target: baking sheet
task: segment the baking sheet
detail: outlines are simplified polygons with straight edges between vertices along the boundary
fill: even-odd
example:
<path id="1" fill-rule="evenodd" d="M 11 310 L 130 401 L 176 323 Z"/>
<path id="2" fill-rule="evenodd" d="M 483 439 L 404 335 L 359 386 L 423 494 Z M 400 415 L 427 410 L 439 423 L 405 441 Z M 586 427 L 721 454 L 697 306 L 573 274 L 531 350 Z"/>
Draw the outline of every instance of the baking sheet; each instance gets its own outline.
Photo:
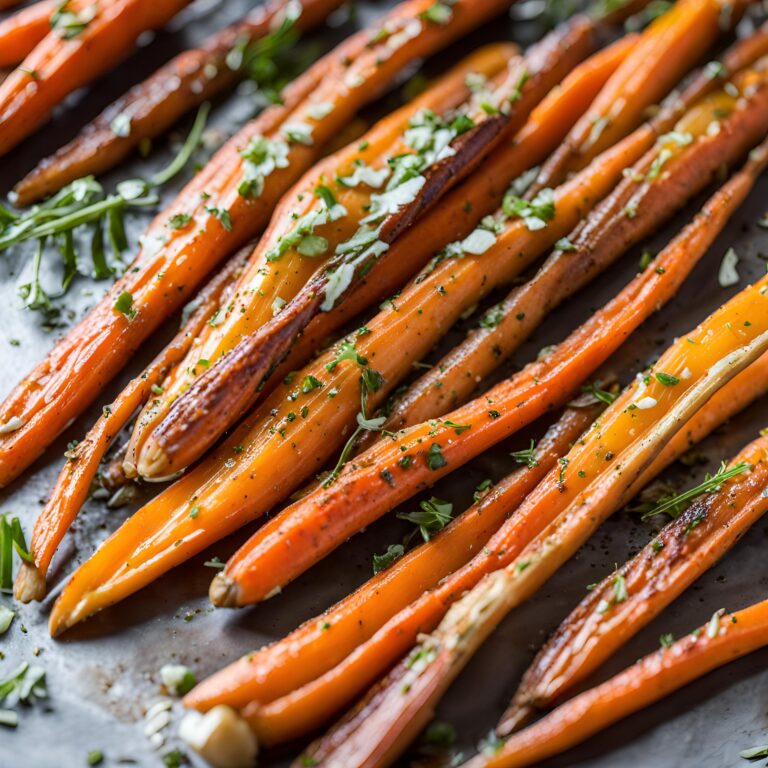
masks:
<path id="1" fill-rule="evenodd" d="M 53 642 L 46 627 L 50 604 L 13 607 L 19 612 L 10 631 L 0 639 L 0 678 L 11 672 L 22 660 L 41 664 L 46 670 L 50 695 L 47 701 L 22 710 L 18 729 L 0 729 L 0 767 L 65 768 L 85 765 L 89 751 L 103 750 L 106 765 L 162 766 L 161 755 L 178 745 L 169 727 L 167 744 L 157 752 L 144 735 L 144 712 L 160 695 L 159 667 L 179 661 L 193 668 L 200 679 L 250 650 L 283 635 L 340 598 L 371 575 L 371 556 L 402 535 L 402 525 L 391 515 L 354 538 L 268 603 L 241 611 L 212 610 L 206 596 L 212 572 L 202 564 L 214 555 L 224 559 L 252 532 L 248 529 L 222 542 L 149 587 Z M 551 762 L 547 766 L 639 766 L 715 768 L 743 764 L 738 750 L 768 741 L 768 649 L 729 665 Z M 600 579 L 651 539 L 653 528 L 624 512 L 615 515 L 533 600 L 509 617 L 471 662 L 441 702 L 438 717 L 453 724 L 458 734 L 456 750 L 468 755 L 497 720 L 537 647 L 584 595 L 585 586 Z M 645 324 L 614 358 L 623 381 L 766 268 L 768 233 L 755 225 L 768 208 L 768 180 L 765 176 L 674 301 Z M 70 139 L 83 122 L 173 54 L 243 13 L 252 4 L 244 0 L 198 1 L 167 30 L 150 37 L 128 62 L 88 91 L 73 96 L 54 121 L 0 162 L 0 192 L 4 194 L 36 160 Z M 632 641 L 589 682 L 599 681 L 657 646 L 660 633 L 681 634 L 702 623 L 718 608 L 738 609 L 768 594 L 768 521 L 763 521 L 719 564 Z M 3 395 L 97 299 L 106 285 L 79 278 L 65 302 L 58 327 L 44 329 L 41 316 L 22 310 L 16 292 L 31 253 L 26 249 L 0 256 L 0 391 Z M 558 341 L 633 277 L 641 249 L 637 248 L 568 304 L 557 310 L 498 376 L 510 374 L 544 346 Z M 24 476 L 1 495 L 0 510 L 18 514 L 28 532 L 56 477 L 67 442 L 81 437 L 100 409 L 120 388 L 116 381 L 86 416 L 76 422 Z M 768 425 L 768 409 L 764 398 L 700 446 L 709 463 L 691 470 L 676 465 L 666 476 L 682 488 L 696 482 Z M 545 429 L 545 420 L 439 483 L 431 492 L 463 509 L 477 483 L 487 477 L 500 478 L 514 466 L 508 454 Z M 60 583 L 129 513 L 89 502 L 63 547 L 53 572 L 54 585 Z M 538 33 L 534 23 L 495 22 L 428 64 L 425 71 L 436 73 L 478 42 L 509 37 L 525 42 Z M 212 135 L 232 132 L 250 113 L 253 97 L 243 93 L 224 99 L 213 112 Z M 178 136 L 159 142 L 151 160 L 128 162 L 104 179 L 108 189 L 119 179 L 148 174 L 169 158 Z M 355 21 L 336 16 L 337 26 L 319 35 L 329 44 L 393 3 L 359 1 Z M 726 290 L 717 285 L 718 265 L 728 246 L 739 253 L 740 285 Z M 642 247 L 657 251 L 697 209 L 695 203 Z M 136 372 L 174 332 L 176 319 L 147 343 L 130 370 Z M 287 766 L 303 745 L 295 744 L 262 755 L 261 766 Z M 147 219 L 134 216 L 129 223 L 134 244 Z M 399 764 L 410 765 L 420 757 L 418 745 Z"/>

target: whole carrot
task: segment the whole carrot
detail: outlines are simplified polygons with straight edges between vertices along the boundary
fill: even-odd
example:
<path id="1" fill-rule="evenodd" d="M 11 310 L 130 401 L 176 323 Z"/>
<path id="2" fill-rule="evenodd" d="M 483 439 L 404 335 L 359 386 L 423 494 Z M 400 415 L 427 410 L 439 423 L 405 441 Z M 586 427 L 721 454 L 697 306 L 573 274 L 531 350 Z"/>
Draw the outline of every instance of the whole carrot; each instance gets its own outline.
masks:
<path id="1" fill-rule="evenodd" d="M 480 755 L 464 765 L 468 768 L 519 768 L 537 763 L 580 743 L 611 724 L 657 701 L 713 670 L 765 646 L 768 641 L 768 600 L 733 613 L 716 612 L 709 621 L 666 648 L 660 648 L 604 683 L 575 697 L 535 724 L 508 739 L 494 755 Z"/>
<path id="2" fill-rule="evenodd" d="M 5 485 L 27 467 L 74 417 L 86 407 L 152 331 L 187 297 L 217 263 L 260 231 L 280 196 L 316 158 L 323 145 L 409 61 L 432 52 L 508 5 L 508 0 L 495 0 L 480 4 L 459 0 L 446 24 L 420 24 L 418 34 L 396 49 L 385 48 L 386 40 L 370 43 L 370 32 L 356 36 L 341 46 L 341 61 L 332 52 L 295 81 L 283 94 L 284 104 L 270 108 L 230 140 L 180 194 L 174 203 L 157 217 L 145 235 L 138 259 L 106 296 L 0 406 L 0 424 L 18 427 L 4 433 L 0 442 L 0 485 Z M 320 103 L 330 101 L 336 108 L 313 122 L 314 144 L 290 143 L 285 161 L 271 169 L 247 150 L 253 138 L 266 138 L 280 146 L 286 143 L 282 129 L 309 94 Z M 407 0 L 380 22 L 397 30 L 408 26 L 428 8 L 430 0 Z M 175 221 L 187 222 L 182 228 L 170 226 Z M 248 174 L 248 185 L 243 188 L 244 174 Z M 114 308 L 126 306 L 127 315 Z M 294 117 L 304 119 L 303 110 Z"/>
<path id="3" fill-rule="evenodd" d="M 16 203 L 25 205 L 57 191 L 70 182 L 88 175 L 97 175 L 116 165 L 141 143 L 162 134 L 184 114 L 232 85 L 240 75 L 238 68 L 227 63 L 231 52 L 244 43 L 252 45 L 269 40 L 271 32 L 275 45 L 279 44 L 279 26 L 289 5 L 289 0 L 273 0 L 260 7 L 249 17 L 219 32 L 200 47 L 183 52 L 164 65 L 146 80 L 136 85 L 109 106 L 83 129 L 74 140 L 40 163 L 15 186 Z M 341 0 L 304 0 L 298 17 L 294 22 L 282 21 L 285 29 L 294 24 L 298 29 L 305 30 L 317 25 L 332 11 L 341 4 Z M 0 65 L 5 51 L 0 42 Z M 47 29 L 50 11 L 43 21 Z"/>
<path id="4" fill-rule="evenodd" d="M 474 174 L 446 197 L 443 205 L 430 211 L 418 226 L 405 234 L 393 251 L 393 256 L 400 246 L 411 259 L 428 259 L 434 248 L 468 234 L 481 218 L 497 206 L 509 181 L 546 156 L 562 137 L 633 44 L 634 38 L 630 36 L 593 56 L 570 72 L 559 88 L 551 92 L 535 110 L 515 141 L 496 150 L 489 160 L 488 167 Z M 310 324 L 306 333 L 285 365 L 272 378 L 273 383 L 297 377 L 293 372 L 319 347 L 330 331 L 345 323 L 362 308 L 389 295 L 411 275 L 406 259 L 390 258 L 378 263 L 356 292 L 331 313 L 325 313 Z M 52 551 L 57 546 L 69 523 L 77 513 L 79 500 L 91 484 L 87 473 L 68 474 L 69 483 L 57 487 L 42 515 L 47 518 L 44 535 Z M 319 433 L 317 441 L 306 447 L 309 455 L 328 456 L 328 440 L 338 440 L 338 435 Z M 322 412 L 330 409 L 345 396 L 343 392 L 332 401 L 320 402 L 318 416 L 321 421 L 329 417 Z M 256 502 L 255 514 L 284 498 L 276 494 Z M 289 470 L 278 474 L 290 480 L 303 470 L 290 458 Z M 42 555 L 38 558 L 34 536 L 30 548 L 38 569 L 43 570 Z M 320 373 L 312 368 L 299 379 L 309 375 L 331 376 L 324 368 Z M 283 385 L 281 400 L 292 393 L 290 382 Z M 409 364 L 407 360 L 400 366 L 400 377 L 408 370 Z M 229 472 L 228 456 L 223 456 L 223 471 Z M 289 494 L 293 488 L 287 487 L 276 492 Z M 471 208 L 465 205 L 467 198 L 473 201 Z M 310 406 L 301 403 L 299 413 Z M 279 439 L 273 431 L 271 440 Z M 210 535 L 217 536 L 213 527 Z"/>
<path id="5" fill-rule="evenodd" d="M 563 402 L 620 345 L 624 337 L 655 308 L 671 297 L 727 219 L 726 213 L 710 228 L 706 216 L 693 222 L 663 255 L 676 268 L 639 276 L 624 291 L 567 338 L 546 358 L 527 365 L 523 370 L 470 403 L 447 414 L 445 419 L 424 422 L 379 442 L 342 470 L 339 478 L 298 501 L 266 523 L 231 559 L 214 581 L 211 591 L 215 604 L 240 605 L 260 600 L 282 587 L 353 534 L 417 492 L 459 466 L 541 414 Z M 749 188 L 767 160 L 764 148 L 756 152 L 736 186 Z M 451 429 L 450 423 L 470 427 L 457 436 Z M 405 468 L 400 460 L 409 457 L 411 461 Z"/>
<path id="6" fill-rule="evenodd" d="M 53 0 L 41 0 L 0 21 L 0 67 L 11 67 L 20 63 L 50 31 L 50 19 L 57 6 L 57 2 Z"/>
<path id="7" fill-rule="evenodd" d="M 640 552 L 616 572 L 602 580 L 568 616 L 541 650 L 523 678 L 511 705 L 496 728 L 500 735 L 508 735 L 538 709 L 548 708 L 567 691 L 597 668 L 630 638 L 680 595 L 688 586 L 726 554 L 731 548 L 768 509 L 768 497 L 764 493 L 768 480 L 768 437 L 760 437 L 742 450 L 716 478 L 740 467 L 750 468 L 748 474 L 739 474 L 715 486 L 716 492 L 700 498 L 668 525 Z M 612 597 L 617 583 L 621 585 L 627 599 L 617 603 Z M 712 487 L 713 482 L 704 482 L 703 487 Z M 742 375 L 753 371 L 751 366 Z"/>
<path id="8" fill-rule="evenodd" d="M 68 94 L 87 84 L 112 67 L 128 54 L 141 33 L 162 26 L 187 4 L 189 0 L 121 0 L 89 2 L 85 0 L 72 0 L 51 16 L 51 29 L 45 37 L 23 61 L 23 66 L 15 70 L 0 86 L 0 155 L 4 154 L 48 120 L 51 112 Z"/>
<path id="9" fill-rule="evenodd" d="M 525 500 L 512 521 L 521 521 L 509 550 L 496 551 L 507 564 L 490 574 L 452 606 L 437 629 L 421 641 L 403 661 L 324 737 L 310 747 L 301 760 L 343 765 L 372 766 L 394 759 L 429 720 L 441 695 L 495 627 L 512 610 L 531 597 L 560 568 L 615 510 L 628 500 L 634 481 L 648 469 L 661 449 L 719 389 L 768 350 L 768 325 L 764 324 L 753 336 L 750 323 L 764 315 L 768 294 L 768 276 L 734 297 L 687 335 L 671 345 L 652 368 L 636 379 Z M 748 333 L 739 332 L 743 324 Z"/>

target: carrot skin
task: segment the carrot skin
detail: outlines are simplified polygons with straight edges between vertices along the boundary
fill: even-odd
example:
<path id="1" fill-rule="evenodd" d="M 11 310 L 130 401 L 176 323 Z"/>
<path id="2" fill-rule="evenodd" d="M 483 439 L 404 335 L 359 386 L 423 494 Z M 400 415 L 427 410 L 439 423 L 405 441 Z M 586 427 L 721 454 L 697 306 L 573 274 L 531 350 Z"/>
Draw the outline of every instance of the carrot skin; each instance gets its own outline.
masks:
<path id="1" fill-rule="evenodd" d="M 287 4 L 286 0 L 273 0 L 250 17 L 219 32 L 199 48 L 186 51 L 175 57 L 143 82 L 133 87 L 84 128 L 74 140 L 40 163 L 16 185 L 14 192 L 19 205 L 27 205 L 58 190 L 75 179 L 90 175 L 98 175 L 115 166 L 143 141 L 161 135 L 185 113 L 231 86 L 240 75 L 226 64 L 227 55 L 241 38 L 256 40 L 268 34 L 275 20 L 279 19 Z M 326 15 L 340 5 L 340 0 L 311 0 L 302 4 L 302 12 L 296 22 L 298 29 L 306 30 L 320 23 Z M 130 132 L 124 136 L 117 135 L 111 126 L 115 118 L 122 114 L 130 115 Z"/>
<path id="2" fill-rule="evenodd" d="M 744 461 L 752 467 L 750 472 L 731 479 L 723 490 L 697 500 L 675 520 L 664 527 L 655 539 L 619 570 L 627 587 L 628 599 L 613 606 L 609 611 L 598 612 L 597 607 L 601 600 L 610 605 L 610 594 L 616 574 L 606 577 L 563 622 L 539 653 L 525 675 L 509 709 L 496 728 L 499 735 L 508 735 L 526 710 L 548 708 L 567 691 L 597 668 L 632 636 L 656 616 L 730 549 L 768 509 L 768 498 L 763 493 L 768 481 L 768 438 L 761 437 L 746 447 L 731 462 L 731 466 Z M 755 377 L 758 361 L 742 373 Z"/>
<path id="3" fill-rule="evenodd" d="M 12 67 L 20 63 L 50 31 L 50 18 L 58 4 L 54 0 L 40 0 L 32 5 L 24 8 L 0 22 L 0 68 Z"/>
<path id="4" fill-rule="evenodd" d="M 711 631 L 711 621 L 674 643 L 671 647 L 659 649 L 604 683 L 575 697 L 535 724 L 508 739 L 498 753 L 490 757 L 479 756 L 465 764 L 466 768 L 519 768 L 537 763 L 580 743 L 615 722 L 659 700 L 707 673 L 734 660 L 765 646 L 768 641 L 768 600 L 730 614 L 726 614 L 719 620 L 716 634 Z"/>
<path id="5" fill-rule="evenodd" d="M 390 55 L 379 67 L 371 68 L 379 53 L 377 45 L 369 46 L 367 32 L 351 39 L 362 51 L 348 68 L 331 54 L 298 79 L 283 93 L 286 104 L 294 106 L 310 92 L 316 97 L 327 94 L 338 107 L 315 125 L 315 146 L 292 146 L 290 167 L 278 169 L 267 177 L 264 193 L 259 197 L 238 195 L 242 168 L 241 150 L 255 134 L 269 135 L 277 130 L 292 112 L 287 106 L 272 107 L 238 133 L 187 186 L 172 205 L 157 217 L 144 239 L 153 247 L 145 247 L 135 263 L 140 271 L 128 271 L 101 302 L 10 395 L 0 408 L 2 423 L 15 416 L 24 420 L 24 426 L 0 440 L 0 486 L 8 483 L 29 465 L 68 423 L 90 403 L 149 334 L 192 292 L 215 264 L 255 235 L 263 227 L 277 199 L 314 160 L 319 149 L 412 58 L 427 55 L 508 5 L 508 0 L 496 0 L 478 5 L 461 0 L 454 7 L 450 24 L 423 26 L 420 35 Z M 398 28 L 422 12 L 430 0 L 408 0 L 386 18 Z M 343 99 L 329 74 L 335 62 L 336 69 L 359 74 L 363 85 L 348 88 Z M 138 313 L 131 323 L 113 308 L 117 296 L 124 290 L 132 294 Z M 192 214 L 196 225 L 167 234 L 166 222 L 176 213 Z M 233 227 L 229 230 L 207 209 L 215 205 L 228 211 Z M 203 191 L 212 196 L 205 202 L 199 197 Z M 159 272 L 165 276 L 161 281 L 153 279 Z M 341 48 L 349 54 L 348 43 Z"/>

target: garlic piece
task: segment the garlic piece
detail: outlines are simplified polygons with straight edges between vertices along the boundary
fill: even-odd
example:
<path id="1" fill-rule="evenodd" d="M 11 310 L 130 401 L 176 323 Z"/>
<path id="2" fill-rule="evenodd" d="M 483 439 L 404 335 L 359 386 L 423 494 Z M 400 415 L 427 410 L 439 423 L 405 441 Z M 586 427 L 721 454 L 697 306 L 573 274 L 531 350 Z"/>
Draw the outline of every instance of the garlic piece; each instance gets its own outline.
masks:
<path id="1" fill-rule="evenodd" d="M 179 732 L 180 738 L 215 768 L 253 768 L 258 752 L 258 743 L 255 735 L 245 720 L 231 707 L 224 705 L 217 705 L 205 714 L 193 711 L 189 712 L 181 722 Z"/>

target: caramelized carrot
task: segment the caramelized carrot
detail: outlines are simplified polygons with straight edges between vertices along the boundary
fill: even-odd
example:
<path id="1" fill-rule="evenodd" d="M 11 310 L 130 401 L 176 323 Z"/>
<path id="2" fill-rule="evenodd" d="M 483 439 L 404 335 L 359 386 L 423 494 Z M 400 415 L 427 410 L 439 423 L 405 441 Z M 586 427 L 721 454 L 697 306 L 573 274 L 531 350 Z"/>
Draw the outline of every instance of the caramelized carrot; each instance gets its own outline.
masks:
<path id="1" fill-rule="evenodd" d="M 165 384 L 163 396 L 143 412 L 134 429 L 125 462 L 127 473 L 147 477 L 165 476 L 185 467 L 166 460 L 165 446 L 155 439 L 155 431 L 165 420 L 176 421 L 185 434 L 192 431 L 194 419 L 178 414 L 178 409 L 197 382 L 233 358 L 233 350 L 241 339 L 249 337 L 273 317 L 282 317 L 289 311 L 284 305 L 299 293 L 337 246 L 353 238 L 381 183 L 376 174 L 387 176 L 390 160 L 401 157 L 419 158 L 407 141 L 412 124 L 419 122 L 424 114 L 440 116 L 458 110 L 472 94 L 465 81 L 473 73 L 481 77 L 502 80 L 500 95 L 504 95 L 507 65 L 514 48 L 501 44 L 481 49 L 461 62 L 422 95 L 378 122 L 364 137 L 321 161 L 305 174 L 278 206 L 267 231 L 255 250 L 235 290 L 234 301 L 223 306 L 215 324 L 201 333 L 192 349 Z M 353 178 L 359 167 L 375 175 L 364 182 L 339 181 Z M 219 423 L 205 412 L 206 432 L 215 436 Z M 210 370 L 196 364 L 201 359 L 210 361 Z M 298 237 L 293 234 L 303 225 L 307 229 Z M 312 250 L 305 250 L 305 237 Z"/>
<path id="2" fill-rule="evenodd" d="M 317 727 L 333 712 L 345 705 L 401 656 L 414 641 L 417 634 L 434 628 L 451 603 L 487 573 L 503 564 L 506 557 L 512 558 L 526 540 L 520 527 L 525 521 L 515 515 L 469 564 L 446 579 L 433 591 L 425 594 L 390 620 L 335 668 L 331 669 L 332 659 L 353 644 L 343 627 L 336 629 L 337 617 L 347 601 L 306 624 L 280 642 L 244 658 L 196 688 L 189 698 L 189 704 L 203 709 L 222 703 L 241 708 L 251 701 L 245 713 L 260 738 L 268 742 L 283 741 Z M 632 489 L 633 494 L 696 443 L 766 390 L 764 373 L 768 370 L 767 354 L 726 385 L 670 441 Z M 720 205 L 709 205 L 697 219 L 699 227 L 714 214 L 720 221 L 712 226 L 723 227 L 725 212 L 732 211 L 745 192 L 743 172 L 715 196 Z M 380 602 L 379 588 L 374 578 L 348 601 L 364 606 L 364 601 Z M 313 681 L 317 668 L 315 652 L 329 671 Z M 707 241 L 697 244 L 695 252 L 702 254 Z M 365 623 L 365 633 L 373 633 L 369 618 Z M 514 509 L 511 504 L 504 508 L 508 516 Z M 328 625 L 328 636 L 319 630 Z M 485 500 L 477 508 L 485 512 Z M 498 501 L 495 495 L 488 503 Z M 282 698 L 272 702 L 278 693 Z M 305 648 L 311 637 L 311 647 Z"/>
<path id="3" fill-rule="evenodd" d="M 437 585 L 440 580 L 454 571 L 480 550 L 506 517 L 525 497 L 602 410 L 602 403 L 587 400 L 568 409 L 548 431 L 536 447 L 535 460 L 508 476 L 431 540 L 406 554 L 385 570 L 377 574 L 352 594 L 322 614 L 306 622 L 284 639 L 259 651 L 249 654 L 194 688 L 184 701 L 185 705 L 205 710 L 222 702 L 239 709 L 253 701 L 266 703 L 291 692 L 310 682 L 340 662 L 360 644 L 367 641 L 394 615 Z"/>
<path id="4" fill-rule="evenodd" d="M 363 33 L 341 46 L 345 56 L 340 60 L 331 52 L 284 91 L 284 105 L 271 107 L 224 145 L 206 167 L 183 190 L 172 205 L 157 217 L 143 238 L 143 247 L 136 262 L 92 311 L 11 394 L 0 407 L 0 423 L 7 425 L 10 419 L 22 425 L 14 431 L 4 433 L 0 442 L 0 485 L 6 485 L 34 460 L 65 426 L 91 402 L 148 335 L 183 302 L 218 262 L 260 231 L 282 193 L 310 166 L 324 145 L 344 126 L 360 107 L 371 100 L 408 61 L 433 52 L 505 7 L 509 0 L 492 0 L 481 4 L 458 0 L 446 24 L 419 23 L 419 33 L 393 51 L 383 39 L 372 43 L 370 33 Z M 283 126 L 289 125 L 295 108 L 295 119 L 306 117 L 299 104 L 306 99 L 308 104 L 330 102 L 336 106 L 329 114 L 312 122 L 314 144 L 293 143 L 288 147 L 287 166 L 264 172 L 262 194 L 240 194 L 248 162 L 241 153 L 256 136 L 284 144 Z M 397 31 L 406 28 L 430 6 L 430 0 L 407 0 L 380 22 Z M 121 293 L 131 294 L 136 314 L 131 321 L 113 307 Z M 180 214 L 190 222 L 186 228 L 169 231 L 168 221 Z M 356 53 L 351 64 L 346 57 Z"/>
<path id="5" fill-rule="evenodd" d="M 636 379 L 525 500 L 510 522 L 517 523 L 514 538 L 504 537 L 510 548 L 495 551 L 500 566 L 450 608 L 437 630 L 422 639 L 407 657 L 325 736 L 309 748 L 302 760 L 344 765 L 353 757 L 356 766 L 375 766 L 394 759 L 432 716 L 436 702 L 486 638 L 509 612 L 531 597 L 560 568 L 615 510 L 627 501 L 634 482 L 653 463 L 659 451 L 719 389 L 768 350 L 768 315 L 768 276 L 742 291 L 693 330 L 671 345 L 647 374 Z M 749 332 L 755 320 L 760 326 L 754 334 Z M 499 546 L 501 537 L 497 536 L 489 546 Z"/>
<path id="6" fill-rule="evenodd" d="M 112 67 L 128 54 L 141 33 L 161 27 L 190 1 L 188 0 L 98 0 L 73 0 L 51 17 L 51 29 L 46 36 L 23 61 L 23 66 L 14 71 L 0 86 L 0 156 L 6 153 L 48 120 L 51 112 L 70 93 L 87 84 Z"/>
<path id="7" fill-rule="evenodd" d="M 733 166 L 765 130 L 757 112 L 735 112 L 722 122 L 715 116 L 730 112 L 735 101 L 723 91 L 717 90 L 699 102 L 675 123 L 666 122 L 652 128 L 654 133 L 673 129 L 658 139 L 655 145 L 630 169 L 617 187 L 547 260 L 534 277 L 522 287 L 516 288 L 499 304 L 485 314 L 479 326 L 460 344 L 409 387 L 393 406 L 384 428 L 393 431 L 440 415 L 466 401 L 480 382 L 498 368 L 540 324 L 557 305 L 589 283 L 631 246 L 648 236 L 666 219 L 707 186 L 722 169 Z M 747 69 L 733 78 L 741 93 L 753 88 L 755 73 Z M 627 143 L 637 143 L 638 150 L 653 134 L 644 126 L 628 138 Z M 768 53 L 768 33 L 762 39 Z"/>
<path id="8" fill-rule="evenodd" d="M 140 406 L 156 391 L 163 376 L 169 368 L 181 359 L 202 327 L 209 321 L 221 303 L 231 293 L 233 281 L 242 270 L 251 247 L 246 247 L 226 264 L 199 293 L 195 300 L 195 309 L 174 338 L 141 374 L 133 379 L 111 405 L 104 407 L 102 415 L 83 440 L 68 453 L 68 459 L 60 473 L 49 502 L 36 520 L 29 547 L 34 559 L 23 563 L 18 574 L 14 590 L 16 598 L 24 602 L 42 599 L 45 594 L 45 574 L 58 545 L 72 522 L 76 513 L 84 503 L 98 471 L 99 464 L 114 439 Z"/>
<path id="9" fill-rule="evenodd" d="M 336 361 L 340 350 L 334 347 L 300 371 L 286 378 L 212 455 L 129 519 L 80 572 L 75 574 L 71 592 L 80 619 L 134 591 L 168 569 L 279 503 L 315 470 L 319 470 L 344 438 L 360 406 L 361 367 L 352 360 Z M 368 399 L 374 409 L 417 360 L 426 353 L 445 328 L 498 281 L 509 280 L 530 260 L 572 228 L 585 208 L 608 191 L 624 169 L 622 153 L 607 152 L 586 172 L 564 185 L 557 197 L 560 206 L 554 218 L 545 228 L 530 231 L 521 220 L 512 221 L 495 248 L 478 255 L 468 253 L 427 268 L 396 300 L 366 325 L 367 333 L 346 340 L 357 344 L 356 353 L 372 361 L 384 382 Z M 196 519 L 188 519 L 189 499 L 193 495 L 199 501 Z M 390 342 L 393 334 L 410 342 L 395 348 Z M 292 439 L 293 430 L 300 430 L 301 441 Z M 439 286 L 450 285 L 450 290 L 438 291 Z M 98 594 L 90 592 L 98 584 Z"/>
<path id="10" fill-rule="evenodd" d="M 723 18 L 730 18 L 729 24 L 735 24 L 749 4 L 747 0 L 731 3 L 724 0 L 678 0 L 671 9 L 655 20 L 646 31 L 634 53 L 614 75 L 587 112 L 571 131 L 567 139 L 542 168 L 532 187 L 533 194 L 544 188 L 559 184 L 569 172 L 581 168 L 597 153 L 611 145 L 642 122 L 647 105 L 658 102 L 703 55 L 722 32 L 721 26 Z M 728 15 L 724 17 L 724 7 L 728 5 Z"/>
<path id="11" fill-rule="evenodd" d="M 417 219 L 468 173 L 498 144 L 519 131 L 533 107 L 557 81 L 553 76 L 556 69 L 564 70 L 565 59 L 582 60 L 593 46 L 595 23 L 579 17 L 561 31 L 554 32 L 527 52 L 524 62 L 512 63 L 499 85 L 476 97 L 447 124 L 412 120 L 401 145 L 388 148 L 388 162 L 383 164 L 369 141 L 365 153 L 374 154 L 375 168 L 384 168 L 388 178 L 382 194 L 370 193 L 359 210 L 349 203 L 348 181 L 338 180 L 342 173 L 353 173 L 354 167 L 346 158 L 334 158 L 343 171 L 336 170 L 333 194 L 338 194 L 346 216 L 338 217 L 333 234 L 316 227 L 323 240 L 327 260 L 302 287 L 278 294 L 287 302 L 270 320 L 264 319 L 263 308 L 272 296 L 268 289 L 265 296 L 252 294 L 223 323 L 216 356 L 205 356 L 216 361 L 175 398 L 165 414 L 161 412 L 139 458 L 144 476 L 163 475 L 183 468 L 195 460 L 255 402 L 268 375 L 280 363 L 311 319 L 341 303 L 349 290 Z M 293 251 L 279 246 L 298 226 L 291 220 L 291 230 L 273 227 L 274 236 L 263 241 L 267 261 L 275 261 L 272 272 L 294 270 L 286 261 Z M 255 256 L 262 274 L 271 268 Z M 437 141 L 447 144 L 445 151 L 434 146 Z M 249 329 L 241 317 L 251 318 Z M 302 246 L 294 245 L 299 258 Z M 389 177 L 387 164 L 395 168 Z"/>
<path id="12" fill-rule="evenodd" d="M 50 31 L 50 19 L 57 6 L 57 2 L 53 0 L 40 0 L 0 22 L 0 67 L 12 67 L 21 62 Z"/>
<path id="13" fill-rule="evenodd" d="M 500 735 L 508 735 L 538 709 L 548 708 L 567 691 L 597 668 L 630 638 L 672 602 L 699 577 L 727 553 L 731 548 L 768 509 L 768 497 L 764 492 L 768 484 L 768 437 L 760 437 L 741 451 L 730 463 L 731 468 L 741 464 L 751 468 L 749 472 L 733 477 L 715 493 L 701 497 L 667 526 L 640 552 L 615 573 L 602 580 L 564 621 L 541 650 L 524 676 L 511 705 L 496 728 Z M 610 601 L 617 578 L 624 585 L 627 597 L 622 602 Z M 740 375 L 757 374 L 752 365 Z"/>
<path id="14" fill-rule="evenodd" d="M 663 253 L 659 265 L 665 272 L 640 275 L 617 297 L 575 331 L 546 358 L 533 363 L 472 402 L 449 413 L 446 419 L 424 422 L 394 435 L 369 449 L 344 470 L 336 481 L 313 492 L 268 521 L 231 559 L 212 584 L 211 595 L 217 605 L 241 605 L 261 600 L 285 585 L 352 535 L 403 501 L 548 410 L 558 406 L 590 375 L 641 321 L 672 296 L 723 225 L 731 208 L 720 217 L 698 217 Z M 756 151 L 733 188 L 749 189 L 766 162 L 765 148 Z M 449 424 L 472 426 L 456 436 Z M 410 455 L 412 464 L 404 468 L 399 460 Z"/>
<path id="15" fill-rule="evenodd" d="M 604 683 L 575 697 L 535 724 L 508 739 L 495 755 L 477 757 L 466 764 L 467 768 L 518 768 L 534 764 L 580 743 L 609 725 L 657 701 L 713 670 L 765 646 L 768 641 L 768 600 L 731 614 L 716 612 L 708 622 L 666 648 L 660 648 Z"/>
<path id="16" fill-rule="evenodd" d="M 431 254 L 429 243 L 445 244 L 467 234 L 480 219 L 496 207 L 507 184 L 534 163 L 538 162 L 555 146 L 630 48 L 634 41 L 631 35 L 597 54 L 571 71 L 559 87 L 551 92 L 536 109 L 514 142 L 497 149 L 489 159 L 488 167 L 473 175 L 446 197 L 444 204 L 431 210 L 417 227 L 406 233 L 393 250 L 393 255 L 401 246 L 411 259 L 426 260 Z M 409 276 L 405 259 L 389 258 L 377 264 L 361 287 L 331 313 L 325 313 L 310 324 L 308 330 L 286 364 L 273 376 L 273 381 L 282 381 L 297 360 L 305 361 L 331 330 L 343 324 L 361 308 L 389 294 Z M 83 485 L 78 489 L 68 486 L 63 499 L 59 499 L 59 488 L 51 498 L 48 509 L 56 508 L 55 514 L 44 513 L 52 524 L 45 536 L 54 550 L 66 530 L 67 521 L 75 518 L 79 498 L 87 492 L 87 476 L 72 477 L 74 483 Z M 318 453 L 326 448 L 326 441 L 322 437 L 312 451 Z M 467 199 L 474 200 L 471 209 L 464 205 Z M 33 540 L 30 551 L 36 554 Z"/>
<path id="17" fill-rule="evenodd" d="M 173 125 L 183 114 L 231 86 L 239 76 L 238 71 L 227 65 L 227 55 L 243 40 L 253 42 L 266 36 L 282 18 L 289 0 L 272 0 L 249 17 L 219 32 L 199 48 L 186 51 L 173 58 L 142 83 L 136 85 L 109 106 L 82 130 L 74 140 L 38 164 L 14 189 L 18 205 L 25 205 L 57 191 L 71 181 L 89 175 L 98 175 L 115 166 L 142 142 L 160 135 Z M 340 4 L 341 0 L 304 0 L 296 27 L 305 30 L 317 25 Z M 118 115 L 129 119 L 129 132 L 116 132 L 112 127 Z M 0 42 L 0 66 L 5 52 Z M 50 11 L 43 21 L 47 30 Z"/>

